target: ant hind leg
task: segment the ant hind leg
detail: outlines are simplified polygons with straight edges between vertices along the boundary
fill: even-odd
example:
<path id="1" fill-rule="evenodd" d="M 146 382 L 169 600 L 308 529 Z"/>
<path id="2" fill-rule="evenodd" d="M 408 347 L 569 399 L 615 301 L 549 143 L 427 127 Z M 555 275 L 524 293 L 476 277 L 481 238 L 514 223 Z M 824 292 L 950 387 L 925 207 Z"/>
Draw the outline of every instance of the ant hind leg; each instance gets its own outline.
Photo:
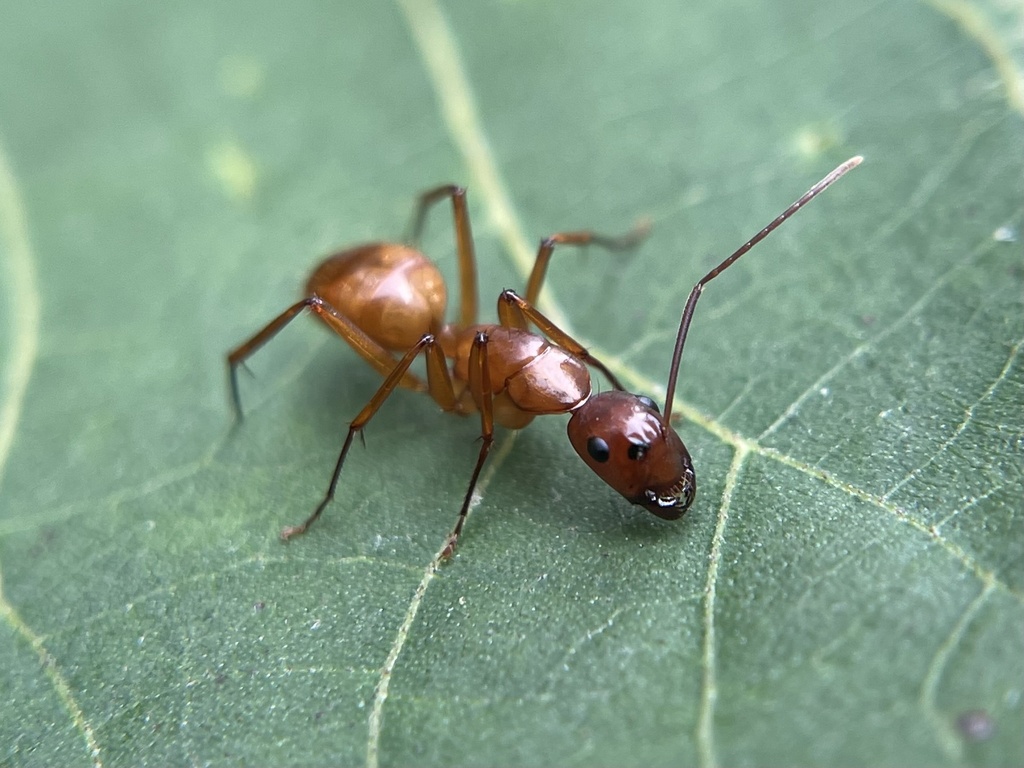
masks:
<path id="1" fill-rule="evenodd" d="M 466 198 L 466 188 L 457 185 L 450 184 L 439 186 L 426 191 L 419 196 L 412 220 L 406 235 L 406 242 L 417 249 L 427 213 L 432 206 L 446 198 L 451 198 L 458 256 L 460 283 L 460 300 L 459 321 L 460 327 L 467 327 L 477 322 L 478 308 L 477 275 L 475 253 Z"/>
<path id="2" fill-rule="evenodd" d="M 572 232 L 557 233 L 542 240 L 527 284 L 526 301 L 532 305 L 537 304 L 550 259 L 557 244 L 579 246 L 595 245 L 610 251 L 630 250 L 638 246 L 649 234 L 651 225 L 649 219 L 642 219 L 634 225 L 633 229 L 621 236 L 606 236 L 588 230 Z"/>
<path id="3" fill-rule="evenodd" d="M 326 493 L 312 514 L 300 525 L 284 527 L 279 538 L 286 540 L 303 533 L 317 520 L 334 497 L 341 472 L 355 435 L 360 433 L 395 389 L 402 384 L 413 361 L 423 351 L 427 356 L 428 386 L 431 395 L 445 411 L 455 410 L 455 396 L 443 353 L 432 334 L 425 334 L 405 355 L 390 372 L 370 400 L 351 422 L 342 448 L 339 455 Z"/>
<path id="4" fill-rule="evenodd" d="M 300 313 L 316 301 L 315 297 L 308 297 L 290 306 L 248 340 L 230 352 L 227 357 L 227 362 L 229 375 L 230 389 L 236 420 L 240 422 L 244 416 L 241 404 L 237 372 L 240 366 L 244 367 L 245 361 L 293 320 Z"/>
<path id="5" fill-rule="evenodd" d="M 351 321 L 314 293 L 290 306 L 249 339 L 230 352 L 227 357 L 230 392 L 237 422 L 243 419 L 238 378 L 238 368 L 244 366 L 244 362 L 281 331 L 306 308 L 314 313 L 332 330 L 340 336 L 382 375 L 387 377 L 399 363 L 390 353 L 369 337 Z M 418 377 L 405 371 L 400 386 L 422 392 L 428 388 Z"/>

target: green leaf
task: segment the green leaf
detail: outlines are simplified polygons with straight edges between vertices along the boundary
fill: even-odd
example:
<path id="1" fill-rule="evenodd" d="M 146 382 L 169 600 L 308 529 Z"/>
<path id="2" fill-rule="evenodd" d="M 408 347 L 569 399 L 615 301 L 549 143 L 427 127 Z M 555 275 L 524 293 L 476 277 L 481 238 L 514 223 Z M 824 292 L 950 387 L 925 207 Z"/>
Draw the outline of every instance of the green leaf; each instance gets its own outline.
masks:
<path id="1" fill-rule="evenodd" d="M 993 2 L 716 4 L 567 2 L 128 3 L 5 3 L 0 34 L 0 684 L 0 763 L 14 765 L 377 764 L 1021 765 L 1024 638 L 1024 306 L 1020 235 L 1024 192 L 1021 9 Z M 662 399 L 677 321 L 691 284 L 841 160 L 860 153 L 867 161 L 709 286 L 696 315 L 680 377 L 681 431 L 698 467 L 698 500 L 681 522 L 663 523 L 618 497 L 572 456 L 561 419 L 540 419 L 516 437 L 501 433 L 457 556 L 435 569 L 477 453 L 478 422 L 444 416 L 422 395 L 400 391 L 385 404 L 350 457 L 335 503 L 308 535 L 281 546 L 278 529 L 301 520 L 321 496 L 349 421 L 380 382 L 350 349 L 310 321 L 296 322 L 250 361 L 257 378 L 242 380 L 247 420 L 232 432 L 223 356 L 291 302 L 318 255 L 361 240 L 399 237 L 417 191 L 447 180 L 469 185 L 486 318 L 501 287 L 522 287 L 537 238 L 566 228 L 618 233 L 650 215 L 654 232 L 634 256 L 558 250 L 543 307 L 637 390 Z M 430 220 L 426 247 L 456 284 L 448 215 Z"/>

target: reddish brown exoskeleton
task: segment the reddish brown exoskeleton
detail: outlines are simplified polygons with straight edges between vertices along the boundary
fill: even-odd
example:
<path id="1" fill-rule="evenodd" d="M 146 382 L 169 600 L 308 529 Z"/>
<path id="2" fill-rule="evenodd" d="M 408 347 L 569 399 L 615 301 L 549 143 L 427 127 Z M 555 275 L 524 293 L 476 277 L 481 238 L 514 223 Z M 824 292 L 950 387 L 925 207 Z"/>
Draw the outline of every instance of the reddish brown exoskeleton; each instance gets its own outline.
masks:
<path id="1" fill-rule="evenodd" d="M 242 416 L 237 376 L 238 366 L 307 308 L 381 373 L 385 381 L 351 423 L 324 498 L 303 524 L 282 529 L 282 540 L 305 532 L 333 499 L 344 462 L 353 440 L 397 386 L 427 392 L 443 410 L 463 414 L 480 413 L 482 443 L 457 520 L 442 555 L 451 556 L 464 524 L 474 489 L 493 442 L 494 422 L 511 429 L 522 429 L 538 415 L 571 413 L 567 429 L 573 447 L 587 465 L 614 490 L 663 519 L 679 519 L 693 501 L 696 485 L 691 458 L 670 421 L 678 368 L 694 309 L 704 287 L 800 208 L 863 160 L 856 156 L 836 168 L 694 286 L 684 307 L 671 362 L 663 411 L 650 398 L 626 392 L 611 371 L 534 307 L 556 245 L 597 245 L 610 249 L 630 248 L 642 241 L 647 229 L 641 225 L 623 237 L 612 238 L 585 231 L 556 234 L 542 240 L 524 297 L 505 289 L 498 298 L 498 324 L 478 324 L 475 255 L 464 188 L 446 184 L 420 195 L 408 243 L 375 242 L 336 253 L 319 264 L 307 282 L 305 295 L 227 356 L 236 416 Z M 415 246 L 429 208 L 446 198 L 452 202 L 459 266 L 461 303 L 458 322 L 446 323 L 447 290 L 438 268 Z M 588 365 L 602 372 L 615 389 L 593 394 Z M 409 369 L 420 353 L 426 357 L 426 382 Z"/>

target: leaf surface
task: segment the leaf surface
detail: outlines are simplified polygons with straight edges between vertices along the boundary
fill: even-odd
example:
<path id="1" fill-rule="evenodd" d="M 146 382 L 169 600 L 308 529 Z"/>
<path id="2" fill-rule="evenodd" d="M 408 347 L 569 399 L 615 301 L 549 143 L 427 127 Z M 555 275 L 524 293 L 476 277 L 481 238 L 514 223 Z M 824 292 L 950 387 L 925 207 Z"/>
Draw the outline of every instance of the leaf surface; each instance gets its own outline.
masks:
<path id="1" fill-rule="evenodd" d="M 0 763 L 18 765 L 269 764 L 1020 765 L 1024 673 L 1024 399 L 1021 231 L 1024 185 L 1021 13 L 995 3 L 756 3 L 431 3 L 103 3 L 6 4 L 0 34 L 0 621 Z M 355 242 L 400 237 L 416 192 L 447 180 L 468 185 L 486 319 L 501 287 L 523 288 L 537 238 L 586 226 L 614 235 L 649 215 L 653 234 L 634 255 L 558 250 L 542 306 L 636 390 L 661 400 L 678 317 L 692 283 L 840 161 L 857 153 L 867 161 L 709 286 L 698 308 L 680 375 L 680 430 L 698 467 L 698 501 L 682 521 L 664 524 L 617 497 L 572 456 L 560 418 L 541 419 L 520 434 L 501 433 L 457 557 L 435 569 L 476 455 L 477 422 L 446 417 L 419 394 L 400 391 L 386 403 L 349 459 L 336 502 L 309 535 L 281 546 L 279 527 L 300 521 L 321 496 L 348 423 L 380 381 L 356 355 L 312 322 L 296 322 L 250 361 L 256 377 L 242 380 L 247 419 L 233 431 L 224 391 L 223 355 L 290 303 L 318 255 Z M 431 218 L 425 246 L 456 285 L 448 213 Z"/>

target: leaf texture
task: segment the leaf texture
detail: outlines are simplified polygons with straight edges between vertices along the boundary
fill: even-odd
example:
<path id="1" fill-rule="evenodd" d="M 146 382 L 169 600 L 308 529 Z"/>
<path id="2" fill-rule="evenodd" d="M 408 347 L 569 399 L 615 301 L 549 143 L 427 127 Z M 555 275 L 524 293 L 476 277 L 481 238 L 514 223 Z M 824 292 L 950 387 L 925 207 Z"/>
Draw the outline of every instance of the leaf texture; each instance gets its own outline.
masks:
<path id="1" fill-rule="evenodd" d="M 1020 238 L 1024 184 L 1021 12 L 997 3 L 653 3 L 565 2 L 128 3 L 6 3 L 0 33 L 0 691 L 0 764 L 21 765 L 1021 765 L 1024 673 L 1024 297 Z M 653 234 L 634 255 L 557 250 L 542 307 L 636 390 L 661 400 L 679 314 L 692 283 L 839 162 L 857 153 L 867 161 L 710 285 L 697 311 L 680 376 L 681 430 L 698 468 L 698 500 L 681 522 L 663 523 L 618 498 L 573 457 L 557 417 L 500 437 L 456 558 L 436 566 L 476 455 L 477 422 L 445 416 L 419 394 L 400 391 L 386 403 L 349 459 L 336 502 L 308 535 L 282 546 L 277 530 L 302 519 L 322 493 L 348 423 L 379 383 L 353 352 L 310 321 L 295 323 L 250 361 L 256 377 L 242 380 L 247 419 L 234 430 L 224 391 L 223 355 L 291 302 L 317 256 L 350 243 L 400 237 L 416 192 L 447 180 L 468 185 L 486 320 L 502 287 L 523 287 L 539 237 L 586 226 L 615 235 L 648 215 Z M 448 212 L 431 218 L 425 246 L 456 285 Z"/>

